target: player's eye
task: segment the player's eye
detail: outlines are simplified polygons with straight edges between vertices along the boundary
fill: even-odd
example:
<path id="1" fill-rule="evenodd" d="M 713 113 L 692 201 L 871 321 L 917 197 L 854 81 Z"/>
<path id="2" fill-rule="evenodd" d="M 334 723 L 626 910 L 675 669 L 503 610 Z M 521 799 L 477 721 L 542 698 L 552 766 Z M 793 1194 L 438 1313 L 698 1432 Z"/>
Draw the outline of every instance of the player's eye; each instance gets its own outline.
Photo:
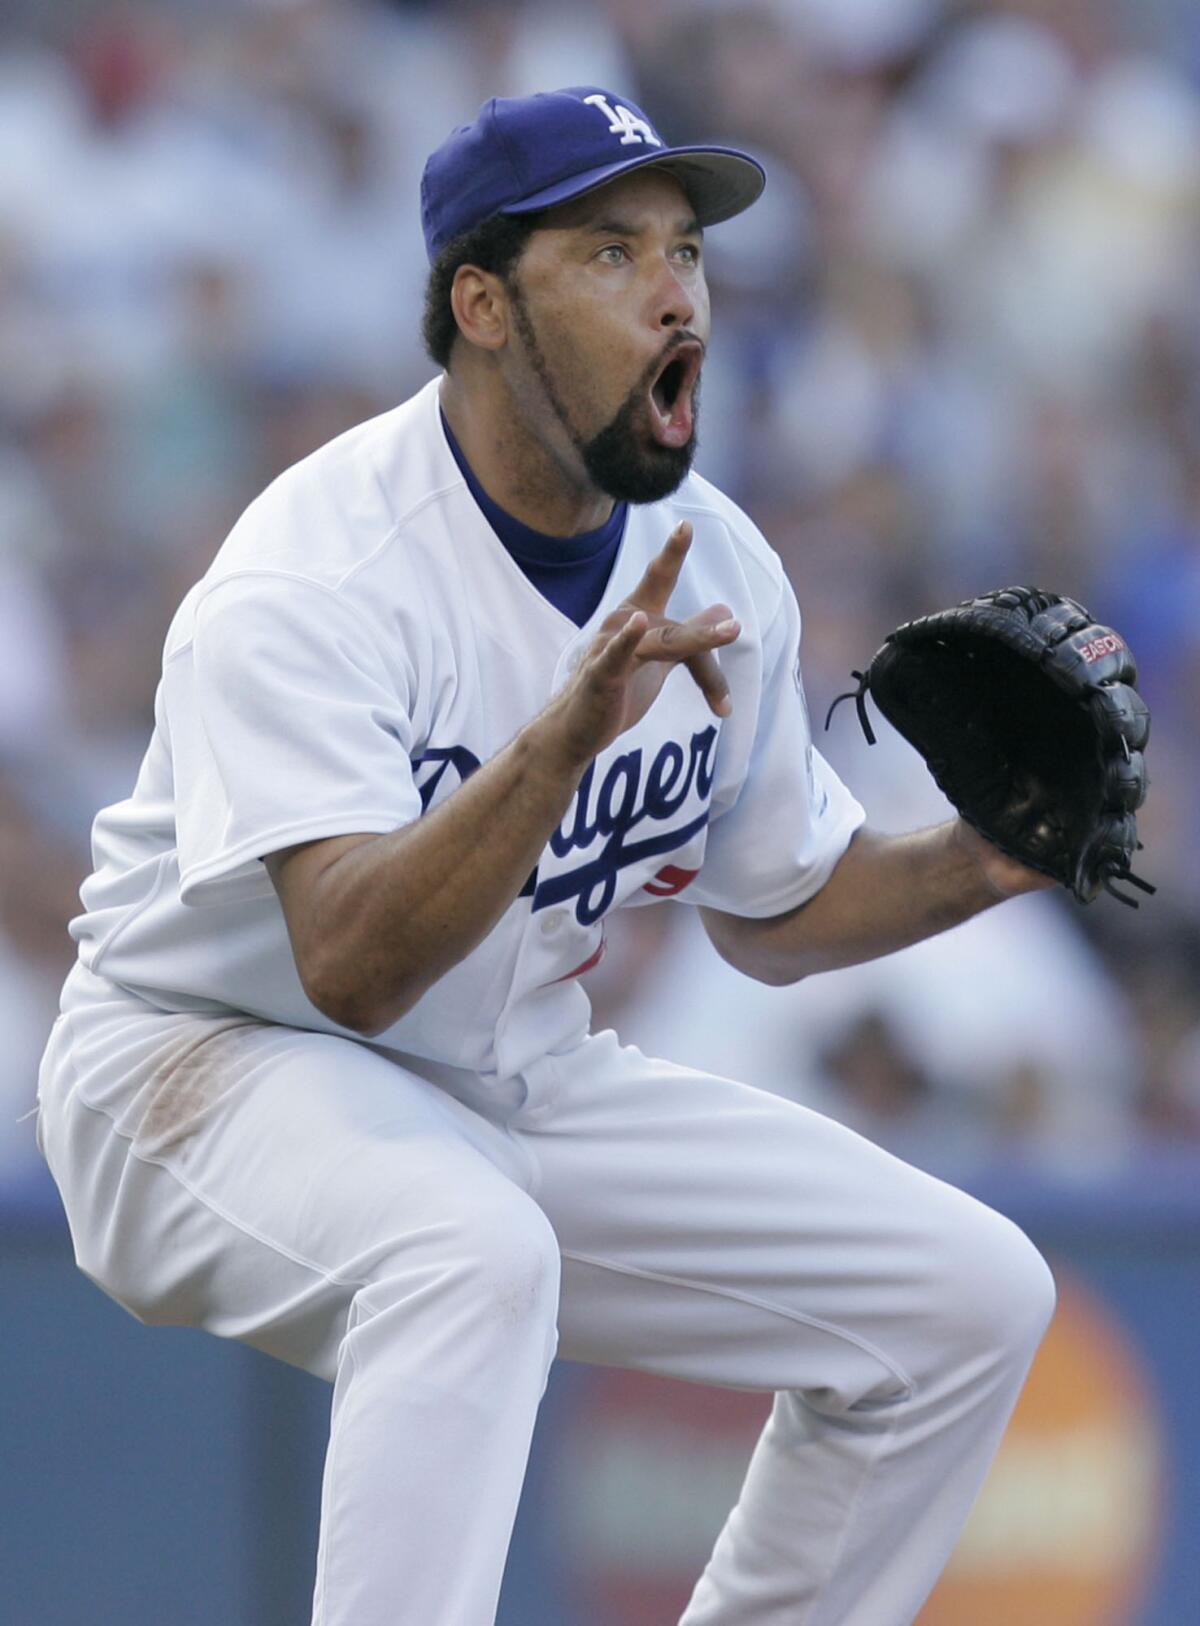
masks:
<path id="1" fill-rule="evenodd" d="M 627 249 L 623 245 L 615 243 L 606 246 L 599 250 L 597 257 L 606 262 L 613 265 L 622 263 L 629 258 Z"/>
<path id="2" fill-rule="evenodd" d="M 690 267 L 696 267 L 700 265 L 701 255 L 699 246 L 695 244 L 681 244 L 676 252 L 678 256 L 683 258 Z"/>

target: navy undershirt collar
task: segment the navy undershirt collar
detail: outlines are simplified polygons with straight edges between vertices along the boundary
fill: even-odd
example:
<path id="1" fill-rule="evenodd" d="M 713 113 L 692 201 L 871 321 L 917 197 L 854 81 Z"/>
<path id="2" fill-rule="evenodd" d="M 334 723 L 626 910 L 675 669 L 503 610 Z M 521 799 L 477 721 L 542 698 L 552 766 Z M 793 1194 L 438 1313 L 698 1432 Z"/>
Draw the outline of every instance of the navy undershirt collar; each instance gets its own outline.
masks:
<path id="1" fill-rule="evenodd" d="M 440 417 L 448 446 L 475 501 L 502 544 L 534 586 L 564 614 L 581 626 L 588 620 L 602 598 L 624 531 L 629 504 L 617 502 L 608 520 L 599 528 L 570 537 L 556 537 L 541 533 L 512 516 L 488 495 L 474 474 L 443 412 Z"/>

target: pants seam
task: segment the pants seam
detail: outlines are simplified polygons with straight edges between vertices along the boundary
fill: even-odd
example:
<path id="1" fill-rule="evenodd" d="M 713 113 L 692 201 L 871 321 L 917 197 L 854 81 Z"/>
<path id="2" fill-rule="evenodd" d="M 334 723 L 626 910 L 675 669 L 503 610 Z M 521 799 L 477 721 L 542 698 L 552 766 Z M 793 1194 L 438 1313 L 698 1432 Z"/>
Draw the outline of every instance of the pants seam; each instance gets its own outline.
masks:
<path id="1" fill-rule="evenodd" d="M 905 1371 L 868 1340 L 843 1328 L 785 1305 L 730 1287 L 676 1276 L 563 1248 L 561 1257 L 603 1270 L 652 1282 L 730 1299 L 822 1332 L 850 1344 L 880 1363 L 902 1386 L 901 1400 L 908 1400 L 915 1391 L 915 1384 Z"/>

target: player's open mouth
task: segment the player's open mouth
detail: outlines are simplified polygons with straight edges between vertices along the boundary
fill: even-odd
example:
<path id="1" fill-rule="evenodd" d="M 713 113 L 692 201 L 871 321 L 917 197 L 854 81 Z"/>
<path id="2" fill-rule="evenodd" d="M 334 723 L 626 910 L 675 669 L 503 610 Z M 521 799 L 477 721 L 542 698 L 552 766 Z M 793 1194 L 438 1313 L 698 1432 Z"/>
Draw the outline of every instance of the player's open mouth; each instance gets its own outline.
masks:
<path id="1" fill-rule="evenodd" d="M 654 436 L 662 445 L 674 448 L 684 447 L 690 440 L 694 429 L 693 403 L 695 386 L 703 359 L 703 348 L 698 341 L 686 341 L 672 350 L 652 383 L 649 391 L 651 428 Z"/>

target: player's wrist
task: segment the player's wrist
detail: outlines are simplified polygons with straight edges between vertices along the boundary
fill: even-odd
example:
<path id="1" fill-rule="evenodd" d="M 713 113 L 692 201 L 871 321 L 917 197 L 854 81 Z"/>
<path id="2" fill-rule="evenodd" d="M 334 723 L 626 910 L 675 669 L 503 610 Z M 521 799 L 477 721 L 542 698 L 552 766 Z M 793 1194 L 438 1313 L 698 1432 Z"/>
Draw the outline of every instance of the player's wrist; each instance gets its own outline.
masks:
<path id="1" fill-rule="evenodd" d="M 1032 869 L 1006 854 L 961 817 L 949 825 L 950 839 L 966 858 L 973 880 L 989 902 L 1004 901 L 1031 891 L 1048 889 L 1056 883 L 1052 879 Z"/>
<path id="2" fill-rule="evenodd" d="M 584 772 L 595 756 L 597 750 L 574 729 L 556 706 L 551 706 L 522 729 L 515 742 L 523 757 L 523 771 L 529 775 L 543 777 L 556 788 L 564 788 L 573 793 Z"/>

